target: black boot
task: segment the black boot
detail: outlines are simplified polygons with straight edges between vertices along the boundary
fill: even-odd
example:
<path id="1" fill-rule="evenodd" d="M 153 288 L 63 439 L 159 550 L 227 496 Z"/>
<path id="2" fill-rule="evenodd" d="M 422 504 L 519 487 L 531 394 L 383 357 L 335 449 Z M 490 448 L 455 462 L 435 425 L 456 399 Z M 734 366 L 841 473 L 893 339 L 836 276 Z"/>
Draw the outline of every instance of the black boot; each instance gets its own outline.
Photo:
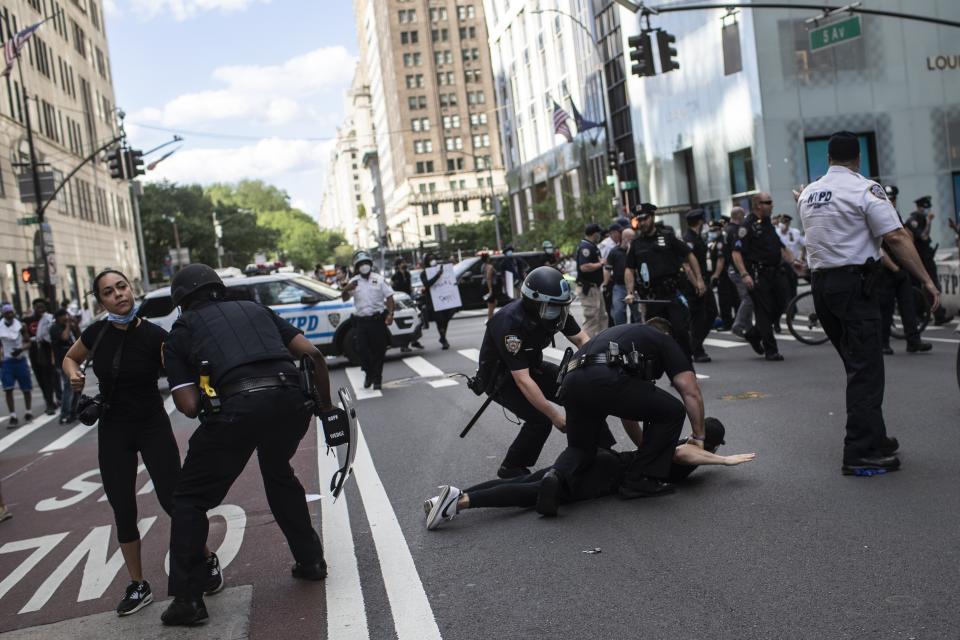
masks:
<path id="1" fill-rule="evenodd" d="M 327 575 L 327 566 L 325 560 L 322 559 L 317 562 L 312 564 L 298 563 L 294 564 L 290 572 L 294 578 L 313 581 L 320 581 L 325 579 Z"/>
<path id="2" fill-rule="evenodd" d="M 161 616 L 162 624 L 169 626 L 189 626 L 198 624 L 206 621 L 209 617 L 202 598 L 194 600 L 192 599 L 175 597 L 171 603 Z"/>

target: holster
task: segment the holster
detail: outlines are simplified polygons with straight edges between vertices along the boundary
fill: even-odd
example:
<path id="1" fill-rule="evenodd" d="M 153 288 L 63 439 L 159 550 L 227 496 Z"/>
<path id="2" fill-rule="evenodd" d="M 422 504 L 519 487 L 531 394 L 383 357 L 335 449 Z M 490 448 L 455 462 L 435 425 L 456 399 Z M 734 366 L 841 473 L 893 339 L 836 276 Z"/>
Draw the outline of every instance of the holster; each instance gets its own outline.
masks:
<path id="1" fill-rule="evenodd" d="M 861 274 L 862 284 L 862 290 L 865 297 L 870 298 L 872 296 L 881 273 L 882 266 L 882 262 L 873 258 L 869 258 L 862 268 Z"/>

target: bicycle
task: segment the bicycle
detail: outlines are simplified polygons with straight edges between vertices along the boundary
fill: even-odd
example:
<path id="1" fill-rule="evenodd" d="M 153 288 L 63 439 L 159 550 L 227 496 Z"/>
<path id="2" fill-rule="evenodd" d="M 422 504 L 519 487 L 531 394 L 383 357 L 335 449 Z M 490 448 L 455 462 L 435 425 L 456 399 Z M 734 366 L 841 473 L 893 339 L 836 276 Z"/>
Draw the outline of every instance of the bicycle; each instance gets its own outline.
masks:
<path id="1" fill-rule="evenodd" d="M 829 340 L 818 319 L 814 304 L 811 289 L 798 294 L 791 300 L 787 307 L 786 314 L 786 320 L 789 331 L 799 342 L 810 345 L 821 345 Z M 930 305 L 921 289 L 913 287 L 914 300 L 917 307 L 918 328 L 921 333 L 925 330 L 932 317 Z M 899 315 L 895 315 L 891 330 L 891 335 L 899 339 L 904 339 L 903 325 Z"/>

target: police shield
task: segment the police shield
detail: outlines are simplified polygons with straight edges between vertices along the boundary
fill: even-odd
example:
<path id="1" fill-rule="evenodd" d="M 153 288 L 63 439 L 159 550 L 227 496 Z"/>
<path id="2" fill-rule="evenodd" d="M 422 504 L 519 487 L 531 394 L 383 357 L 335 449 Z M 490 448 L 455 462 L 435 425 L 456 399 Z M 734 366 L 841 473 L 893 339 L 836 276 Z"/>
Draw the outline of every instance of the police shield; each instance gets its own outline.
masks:
<path id="1" fill-rule="evenodd" d="M 340 467 L 332 476 L 330 484 L 330 490 L 335 500 L 340 495 L 347 479 L 351 474 L 358 444 L 358 425 L 355 411 L 351 399 L 344 388 L 338 389 L 341 407 L 322 415 L 321 420 L 328 449 L 333 449 Z"/>

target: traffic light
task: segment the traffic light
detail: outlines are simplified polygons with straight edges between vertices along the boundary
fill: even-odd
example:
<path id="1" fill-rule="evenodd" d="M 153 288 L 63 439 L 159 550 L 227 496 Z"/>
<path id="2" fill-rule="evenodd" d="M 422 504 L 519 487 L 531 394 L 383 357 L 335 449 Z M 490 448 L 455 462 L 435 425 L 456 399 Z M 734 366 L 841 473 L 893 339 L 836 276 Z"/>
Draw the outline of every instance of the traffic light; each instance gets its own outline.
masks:
<path id="1" fill-rule="evenodd" d="M 651 40 L 647 32 L 639 35 L 628 37 L 628 45 L 631 50 L 629 58 L 635 63 L 631 68 L 631 74 L 643 77 L 656 75 L 652 53 Z"/>
<path id="2" fill-rule="evenodd" d="M 143 151 L 131 149 L 125 153 L 126 161 L 126 175 L 129 180 L 145 173 L 143 159 Z"/>
<path id="3" fill-rule="evenodd" d="M 680 68 L 679 63 L 674 59 L 677 54 L 677 50 L 671 46 L 676 42 L 676 37 L 663 30 L 657 32 L 657 40 L 662 73 L 666 73 Z"/>
<path id="4" fill-rule="evenodd" d="M 608 158 L 609 174 L 616 174 L 618 170 L 618 152 L 615 150 L 609 150 L 607 156 Z"/>
<path id="5" fill-rule="evenodd" d="M 108 154 L 107 160 L 111 178 L 117 180 L 121 180 L 125 179 L 125 171 L 123 151 L 119 146 Z"/>
<path id="6" fill-rule="evenodd" d="M 22 269 L 21 276 L 23 283 L 28 284 L 39 284 L 39 279 L 36 267 L 30 266 Z"/>

